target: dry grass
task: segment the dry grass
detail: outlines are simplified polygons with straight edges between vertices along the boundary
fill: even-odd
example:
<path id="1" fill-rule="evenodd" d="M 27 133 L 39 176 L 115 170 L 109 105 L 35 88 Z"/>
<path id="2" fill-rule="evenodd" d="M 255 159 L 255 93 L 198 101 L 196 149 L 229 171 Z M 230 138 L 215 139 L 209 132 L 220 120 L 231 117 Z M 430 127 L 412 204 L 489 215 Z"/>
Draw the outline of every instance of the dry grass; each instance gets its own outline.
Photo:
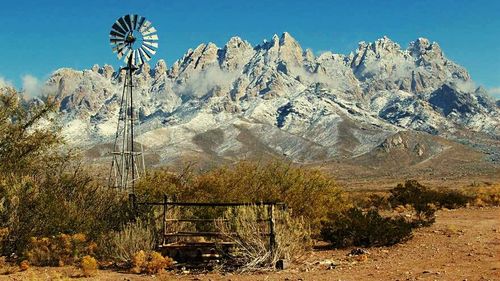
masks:
<path id="1" fill-rule="evenodd" d="M 105 237 L 99 241 L 100 255 L 103 259 L 107 259 L 118 262 L 129 262 L 133 260 L 135 254 L 141 251 L 151 251 L 155 246 L 155 233 L 152 227 L 141 220 L 137 220 L 136 222 L 125 225 L 121 231 L 110 232 L 107 237 Z"/>
<path id="2" fill-rule="evenodd" d="M 253 205 L 255 206 L 241 207 L 228 209 L 224 214 L 223 218 L 217 221 L 217 227 L 219 231 L 223 232 L 228 240 L 236 244 L 236 250 L 232 255 L 240 266 L 240 270 L 243 271 L 261 268 L 270 268 L 275 266 L 276 262 L 280 259 L 293 260 L 303 254 L 307 248 L 311 247 L 310 230 L 303 219 L 296 218 L 292 218 L 288 212 L 281 210 L 275 211 L 276 219 L 275 229 L 276 237 L 276 246 L 273 252 L 270 248 L 270 237 L 262 234 L 269 233 L 268 222 L 262 220 L 268 220 L 267 210 L 261 206 Z M 236 232 L 236 236 L 231 234 Z"/>

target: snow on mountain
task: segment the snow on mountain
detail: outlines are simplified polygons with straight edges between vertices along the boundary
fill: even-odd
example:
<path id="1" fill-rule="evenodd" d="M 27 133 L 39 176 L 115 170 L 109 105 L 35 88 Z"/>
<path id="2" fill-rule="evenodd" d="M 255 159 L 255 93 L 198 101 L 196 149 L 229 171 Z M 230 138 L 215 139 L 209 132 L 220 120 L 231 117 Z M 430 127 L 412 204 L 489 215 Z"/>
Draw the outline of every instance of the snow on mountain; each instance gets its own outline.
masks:
<path id="1" fill-rule="evenodd" d="M 371 43 L 361 42 L 355 53 L 345 55 L 328 52 L 316 56 L 309 50 L 304 50 L 290 34 L 285 33 L 254 47 L 240 38 L 232 37 L 222 49 L 211 43 L 200 45 L 187 53 L 169 68 L 162 59 L 153 68 L 146 63 L 135 74 L 135 105 L 139 109 L 141 124 L 138 129 L 138 140 L 160 156 L 161 161 L 169 161 L 181 157 L 207 155 L 222 158 L 236 158 L 258 153 L 286 156 L 298 162 L 314 162 L 362 155 L 378 147 L 397 132 L 409 130 L 420 131 L 453 139 L 456 132 L 478 132 L 498 141 L 500 134 L 500 110 L 484 89 L 476 87 L 465 69 L 446 58 L 438 44 L 420 37 L 404 49 L 386 37 Z M 63 132 L 70 144 L 89 146 L 112 141 L 115 131 L 124 74 L 107 65 L 100 67 L 96 65 L 90 70 L 59 69 L 47 81 L 45 91 L 55 94 L 60 103 L 60 111 L 65 124 Z"/>

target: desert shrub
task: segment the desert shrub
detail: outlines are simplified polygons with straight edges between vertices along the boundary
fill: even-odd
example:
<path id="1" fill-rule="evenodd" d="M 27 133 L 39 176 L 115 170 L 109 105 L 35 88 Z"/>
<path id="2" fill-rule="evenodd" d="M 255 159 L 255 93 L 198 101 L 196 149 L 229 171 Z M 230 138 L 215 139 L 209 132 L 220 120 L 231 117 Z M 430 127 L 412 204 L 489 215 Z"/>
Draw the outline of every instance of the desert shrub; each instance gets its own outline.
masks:
<path id="1" fill-rule="evenodd" d="M 235 243 L 235 250 L 231 255 L 241 270 L 243 270 L 266 267 L 273 267 L 279 259 L 293 260 L 305 252 L 306 249 L 311 246 L 310 230 L 302 218 L 292 218 L 289 213 L 283 210 L 278 210 L 275 212 L 276 216 L 275 232 L 276 238 L 276 247 L 272 251 L 270 247 L 270 238 L 262 233 L 269 233 L 267 208 L 260 206 L 249 206 L 228 209 L 224 214 L 222 218 L 217 221 L 217 226 L 218 230 L 225 234 L 227 240 Z"/>
<path id="2" fill-rule="evenodd" d="M 469 196 L 474 199 L 471 200 L 472 204 L 479 207 L 492 206 L 500 206 L 500 184 L 495 185 L 485 186 L 479 188 L 468 191 Z"/>
<path id="3" fill-rule="evenodd" d="M 26 257 L 30 264 L 40 266 L 61 266 L 74 264 L 84 256 L 94 254 L 96 248 L 96 244 L 87 240 L 87 237 L 83 234 L 75 234 L 73 235 L 62 234 L 52 237 L 43 237 L 39 238 L 35 237 L 31 238 L 24 256 Z"/>
<path id="4" fill-rule="evenodd" d="M 375 210 L 371 210 L 364 212 L 360 209 L 356 208 L 352 208 L 342 212 L 330 213 L 327 220 L 322 223 L 321 235 L 324 240 L 329 242 L 335 247 L 362 246 L 387 246 L 395 244 L 405 240 L 411 237 L 413 223 L 407 221 L 401 217 L 392 218 L 390 217 L 383 217 Z"/>
<path id="5" fill-rule="evenodd" d="M 390 204 L 387 197 L 384 193 L 362 192 L 348 192 L 348 201 L 352 206 L 364 209 L 390 210 L 391 208 Z"/>
<path id="6" fill-rule="evenodd" d="M 7 255 L 24 253 L 31 237 L 48 237 L 64 233 L 83 233 L 94 239 L 110 229 L 117 229 L 125 221 L 130 220 L 130 213 L 128 209 L 127 198 L 113 191 L 101 188 L 78 164 L 73 153 L 64 149 L 58 123 L 54 118 L 57 105 L 51 98 L 45 98 L 43 103 L 26 103 L 16 92 L 0 93 L 0 229 L 7 229 L 7 236 L 3 240 L 2 253 Z"/>
<path id="7" fill-rule="evenodd" d="M 137 220 L 136 222 L 126 224 L 121 230 L 111 232 L 99 240 L 99 256 L 103 259 L 124 263 L 127 263 L 133 260 L 135 254 L 141 251 L 150 251 L 154 249 L 155 245 L 155 232 L 151 225 L 146 223 L 141 220 Z"/>
<path id="8" fill-rule="evenodd" d="M 247 161 L 242 161 L 230 166 L 223 166 L 201 173 L 195 173 L 191 165 L 179 174 L 166 171 L 155 171 L 143 179 L 137 186 L 138 193 L 145 197 L 158 201 L 163 199 L 163 195 L 166 194 L 181 201 L 212 202 L 252 202 L 275 201 L 285 202 L 291 210 L 294 217 L 303 217 L 309 221 L 313 230 L 318 229 L 321 220 L 329 210 L 343 208 L 344 198 L 343 194 L 333 179 L 318 169 L 295 166 L 289 163 L 276 161 L 264 163 Z M 222 214 L 222 210 L 211 210 L 211 217 L 216 218 Z"/>
<path id="9" fill-rule="evenodd" d="M 394 206 L 403 205 L 411 205 L 415 210 L 420 219 L 422 224 L 427 225 L 433 223 L 435 219 L 434 217 L 435 211 L 439 208 L 446 208 L 451 209 L 466 206 L 471 199 L 470 197 L 460 192 L 452 190 L 442 191 L 430 189 L 413 180 L 407 180 L 404 185 L 398 184 L 396 188 L 390 190 L 389 202 Z"/>
<path id="10" fill-rule="evenodd" d="M 155 274 L 163 272 L 167 268 L 173 267 L 174 262 L 171 258 L 167 257 L 163 257 L 160 253 L 153 251 L 149 251 L 145 252 L 141 250 L 133 255 L 132 260 L 132 265 L 131 272 L 138 274 L 144 273 L 151 274 Z"/>
<path id="11" fill-rule="evenodd" d="M 31 237 L 38 237 L 58 235 L 60 233 L 83 233 L 94 239 L 98 237 L 103 233 L 114 229 L 118 229 L 121 223 L 130 219 L 129 205 L 126 197 L 109 190 L 100 187 L 92 183 L 88 175 L 80 174 L 80 170 L 75 170 L 69 175 L 65 169 L 56 174 L 51 174 L 42 179 L 38 179 L 27 176 L 19 178 L 11 177 L 0 183 L 0 195 L 2 199 L 0 206 L 0 226 L 9 230 L 3 251 L 8 254 L 13 253 L 22 254 Z"/>
<path id="12" fill-rule="evenodd" d="M 85 255 L 81 260 L 79 266 L 80 264 L 80 269 L 81 269 L 84 276 L 87 277 L 94 276 L 97 272 L 98 267 L 98 263 L 96 259 L 88 255 Z"/>

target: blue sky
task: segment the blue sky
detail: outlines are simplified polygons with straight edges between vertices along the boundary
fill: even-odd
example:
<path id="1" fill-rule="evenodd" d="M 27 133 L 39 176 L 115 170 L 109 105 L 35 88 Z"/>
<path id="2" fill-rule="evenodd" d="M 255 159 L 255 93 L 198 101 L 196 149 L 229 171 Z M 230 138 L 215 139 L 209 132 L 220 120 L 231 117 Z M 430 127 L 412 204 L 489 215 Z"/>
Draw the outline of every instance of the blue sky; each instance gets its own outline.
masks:
<path id="1" fill-rule="evenodd" d="M 19 87 L 29 87 L 47 78 L 51 72 L 61 67 L 70 67 L 80 69 L 89 68 L 94 64 L 111 64 L 116 67 L 120 65 L 111 52 L 108 42 L 109 28 L 116 19 L 126 13 L 138 13 L 150 19 L 159 31 L 160 46 L 156 59 L 164 58 L 169 66 L 188 49 L 196 47 L 199 43 L 211 41 L 221 46 L 231 37 L 237 35 L 256 45 L 276 33 L 289 32 L 306 48 L 310 48 L 317 53 L 328 50 L 338 53 L 346 53 L 355 50 L 359 41 L 372 41 L 385 35 L 405 47 L 411 41 L 419 37 L 426 37 L 439 43 L 447 56 L 467 68 L 476 82 L 500 97 L 500 1 L 434 0 L 405 1 L 387 0 L 330 1 L 326 0 L 299 1 L 271 0 L 234 1 L 224 0 L 159 0 L 6 0 L 1 4 L 0 15 L 0 79 L 7 80 Z"/>

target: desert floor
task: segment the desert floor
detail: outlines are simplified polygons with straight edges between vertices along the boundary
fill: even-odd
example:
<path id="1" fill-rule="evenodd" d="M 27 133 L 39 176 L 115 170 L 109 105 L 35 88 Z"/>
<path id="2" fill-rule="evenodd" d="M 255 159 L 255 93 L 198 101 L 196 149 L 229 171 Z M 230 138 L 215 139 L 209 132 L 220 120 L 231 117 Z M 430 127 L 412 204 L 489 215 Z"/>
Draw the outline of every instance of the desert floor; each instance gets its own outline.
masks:
<path id="1" fill-rule="evenodd" d="M 349 257 L 348 255 L 352 249 L 316 249 L 286 270 L 273 272 L 257 272 L 237 274 L 231 273 L 197 273 L 167 272 L 157 276 L 145 276 L 109 271 L 99 271 L 97 275 L 91 278 L 81 278 L 83 280 L 247 280 L 408 280 L 500 280 L 500 208 L 472 208 L 453 210 L 442 210 L 437 213 L 436 223 L 432 227 L 418 229 L 411 240 L 393 247 L 369 248 L 366 257 L 362 256 Z M 4 276 L 0 276 L 0 280 L 62 280 L 81 279 L 75 276 L 67 279 L 63 277 L 79 275 L 77 268 L 65 267 L 63 268 L 31 268 L 26 271 Z"/>

